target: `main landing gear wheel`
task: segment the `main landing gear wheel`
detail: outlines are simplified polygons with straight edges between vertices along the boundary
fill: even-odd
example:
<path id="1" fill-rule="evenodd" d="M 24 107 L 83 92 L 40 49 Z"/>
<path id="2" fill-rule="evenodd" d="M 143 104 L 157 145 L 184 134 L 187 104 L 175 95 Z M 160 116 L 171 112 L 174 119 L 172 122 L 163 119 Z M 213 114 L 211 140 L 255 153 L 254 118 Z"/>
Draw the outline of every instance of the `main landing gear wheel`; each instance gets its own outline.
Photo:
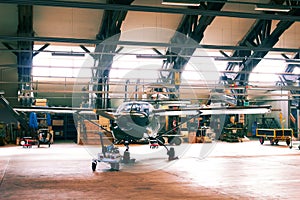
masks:
<path id="1" fill-rule="evenodd" d="M 94 173 L 95 169 L 96 171 L 97 161 L 92 161 L 92 170 Z"/>
<path id="2" fill-rule="evenodd" d="M 130 159 L 130 152 L 129 151 L 125 151 L 123 155 L 123 161 L 122 159 L 123 163 L 129 163 Z"/>
<path id="3" fill-rule="evenodd" d="M 290 139 L 287 139 L 286 142 L 287 146 L 291 145 L 290 144 Z"/>
<path id="4" fill-rule="evenodd" d="M 130 157 L 130 152 L 129 151 L 125 151 L 123 155 L 123 157 L 121 161 L 121 162 L 127 164 L 132 163 L 136 162 L 135 161 L 134 157 L 132 160 Z"/>

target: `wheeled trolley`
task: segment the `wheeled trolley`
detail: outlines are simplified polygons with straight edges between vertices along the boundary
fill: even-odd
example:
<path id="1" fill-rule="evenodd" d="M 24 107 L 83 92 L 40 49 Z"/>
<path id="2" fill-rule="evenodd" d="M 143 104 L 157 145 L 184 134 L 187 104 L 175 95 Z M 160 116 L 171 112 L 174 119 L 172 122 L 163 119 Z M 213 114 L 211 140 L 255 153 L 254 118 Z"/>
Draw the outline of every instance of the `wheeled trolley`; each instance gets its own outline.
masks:
<path id="1" fill-rule="evenodd" d="M 109 145 L 111 146 L 103 146 L 102 152 L 100 153 L 98 153 L 98 158 L 92 160 L 92 171 L 94 171 L 96 170 L 97 162 L 102 162 L 111 164 L 110 165 L 112 170 L 120 171 L 119 170 L 121 158 L 121 156 L 118 148 L 113 145 Z"/>
<path id="2" fill-rule="evenodd" d="M 24 147 L 22 148 L 32 148 L 33 145 L 36 144 L 37 141 L 35 141 L 37 140 L 31 137 L 23 137 L 22 139 L 21 137 L 20 144 L 22 146 Z"/>
<path id="3" fill-rule="evenodd" d="M 49 148 L 51 144 L 52 135 L 49 131 L 48 129 L 39 129 L 38 132 L 37 137 L 37 141 L 38 149 L 42 143 L 43 144 L 44 144 L 48 145 Z"/>
<path id="4" fill-rule="evenodd" d="M 291 142 L 293 135 L 293 129 L 256 129 L 256 136 L 259 137 L 259 142 L 262 144 L 264 144 L 264 140 L 267 139 L 269 140 L 271 145 L 278 144 L 279 141 L 285 141 L 288 146 L 292 143 Z"/>

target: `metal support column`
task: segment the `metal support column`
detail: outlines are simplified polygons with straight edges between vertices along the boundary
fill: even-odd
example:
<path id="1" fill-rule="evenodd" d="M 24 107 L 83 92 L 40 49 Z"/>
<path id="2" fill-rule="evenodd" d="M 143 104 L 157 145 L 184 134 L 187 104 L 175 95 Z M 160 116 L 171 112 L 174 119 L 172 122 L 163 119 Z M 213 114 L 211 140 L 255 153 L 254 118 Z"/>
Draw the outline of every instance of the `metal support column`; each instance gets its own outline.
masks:
<path id="1" fill-rule="evenodd" d="M 18 88 L 19 92 L 19 96 L 21 100 L 22 105 L 26 106 L 30 106 L 32 102 L 33 94 L 30 90 L 32 90 L 31 79 L 32 66 L 33 50 L 33 41 L 18 41 L 18 49 L 22 51 L 17 52 L 18 75 L 18 80 L 19 84 Z M 25 5 L 18 5 L 18 17 L 19 21 L 18 28 L 18 36 L 25 37 L 34 37 L 33 24 L 33 6 Z"/>
<path id="2" fill-rule="evenodd" d="M 118 50 L 116 50 L 117 46 L 115 45 L 109 45 L 101 43 L 96 45 L 96 50 L 94 51 L 98 53 L 94 56 L 95 64 L 95 70 L 92 71 L 93 76 L 91 81 L 94 86 L 92 91 L 97 91 L 97 96 L 95 108 L 110 108 L 109 90 L 109 86 L 108 82 L 109 78 L 109 75 L 113 61 L 114 54 L 112 54 Z M 113 36 L 114 36 L 114 40 L 119 40 L 120 35 L 121 31 L 121 26 L 127 14 L 127 11 L 105 10 L 104 15 L 102 19 L 102 24 L 98 34 L 97 34 L 96 38 L 103 41 Z M 130 5 L 134 0 L 108 0 L 107 3 L 112 4 L 117 4 Z"/>

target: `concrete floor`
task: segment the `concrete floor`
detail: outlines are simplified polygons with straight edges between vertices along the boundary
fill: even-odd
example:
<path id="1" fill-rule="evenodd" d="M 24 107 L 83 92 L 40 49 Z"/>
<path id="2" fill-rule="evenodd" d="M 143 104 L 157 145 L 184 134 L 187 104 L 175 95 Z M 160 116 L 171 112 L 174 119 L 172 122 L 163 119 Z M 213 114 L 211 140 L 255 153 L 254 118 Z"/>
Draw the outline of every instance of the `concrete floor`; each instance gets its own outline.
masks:
<path id="1" fill-rule="evenodd" d="M 192 144 L 183 151 L 178 150 L 181 154 L 178 160 L 169 162 L 166 155 L 143 156 L 143 151 L 150 151 L 148 145 L 136 146 L 131 146 L 129 150 L 139 152 L 140 154 L 133 153 L 137 158 L 137 163 L 133 165 L 121 165 L 121 170 L 117 172 L 109 170 L 109 166 L 103 163 L 98 164 L 96 172 L 91 171 L 91 161 L 94 149 L 70 143 L 60 144 L 53 144 L 49 149 L 46 145 L 38 149 L 36 145 L 29 149 L 18 146 L 5 146 L 0 148 L 0 199 L 145 199 L 235 199 L 299 199 L 300 192 L 300 152 L 296 146 L 290 150 L 283 142 L 276 146 L 272 146 L 268 144 L 260 145 L 258 141 L 251 141 L 242 143 L 227 143 L 219 142 L 215 144 Z M 184 144 L 174 149 L 181 148 L 188 144 Z M 202 151 L 210 147 L 206 154 Z"/>

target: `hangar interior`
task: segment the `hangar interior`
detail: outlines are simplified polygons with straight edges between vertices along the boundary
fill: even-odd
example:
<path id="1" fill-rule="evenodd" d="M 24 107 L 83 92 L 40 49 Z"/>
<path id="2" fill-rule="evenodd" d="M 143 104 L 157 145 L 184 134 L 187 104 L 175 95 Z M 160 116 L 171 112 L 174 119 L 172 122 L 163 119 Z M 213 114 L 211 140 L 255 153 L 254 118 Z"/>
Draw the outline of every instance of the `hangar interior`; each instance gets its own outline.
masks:
<path id="1" fill-rule="evenodd" d="M 292 128 L 296 137 L 298 136 L 299 100 L 299 33 L 299 6 L 297 1 L 201 1 L 198 6 L 175 5 L 160 1 L 137 1 L 60 1 L 51 2 L 43 1 L 1 1 L 1 69 L 1 87 L 4 105 L 7 101 L 12 108 L 33 108 L 40 105 L 52 108 L 77 108 L 116 109 L 123 101 L 138 100 L 153 100 L 153 95 L 161 95 L 161 99 L 187 101 L 194 105 L 209 105 L 214 97 L 219 102 L 233 106 L 271 104 L 274 111 L 265 118 L 261 116 L 238 116 L 232 123 L 241 122 L 246 126 L 246 136 L 253 136 L 252 129 L 253 122 L 260 119 L 272 121 L 262 123 L 268 126 L 262 128 Z M 64 113 L 52 114 L 52 126 L 55 140 L 74 140 L 80 143 L 72 115 Z M 13 142 L 19 136 L 26 136 L 27 132 L 14 134 L 6 142 Z M 6 117 L 7 112 L 2 112 L 3 123 L 15 120 Z M 231 122 L 231 117 L 226 124 Z M 187 129 L 186 125 L 181 130 Z"/>
<path id="2" fill-rule="evenodd" d="M 299 2 L 279 0 L 243 1 L 222 1 L 198 1 L 199 5 L 186 5 L 181 2 L 155 1 L 95 1 L 1 1 L 1 45 L 1 88 L 3 95 L 12 107 L 29 107 L 38 105 L 36 100 L 44 102 L 51 107 L 85 107 L 101 109 L 116 108 L 121 102 L 131 100 L 149 100 L 153 94 L 158 93 L 170 99 L 187 100 L 196 105 L 208 105 L 214 95 L 227 105 L 240 105 L 246 103 L 253 105 L 269 104 L 275 109 L 281 109 L 280 113 L 275 111 L 271 115 L 281 126 L 293 128 L 296 135 L 298 131 L 299 61 Z M 74 129 L 63 137 L 57 134 L 57 139 L 73 139 L 77 136 Z M 60 115 L 56 120 L 72 121 L 68 115 Z M 251 132 L 251 125 L 255 119 L 249 119 L 247 132 Z"/>
<path id="3" fill-rule="evenodd" d="M 33 188 L 49 193 L 45 199 L 85 198 L 99 195 L 99 186 L 104 199 L 120 199 L 120 195 L 129 199 L 139 199 L 140 191 L 147 195 L 144 199 L 155 199 L 157 194 L 164 199 L 220 199 L 261 198 L 270 199 L 295 198 L 299 196 L 297 192 L 298 178 L 298 151 L 287 152 L 286 143 L 291 149 L 299 140 L 299 113 L 300 59 L 299 55 L 300 37 L 300 2 L 296 0 L 78 0 L 0 0 L 0 129 L 0 160 L 1 166 L 0 193 L 7 199 L 15 199 L 21 190 L 24 198 L 32 199 Z M 143 145 L 131 148 L 142 161 L 137 163 L 137 167 L 122 166 L 119 174 L 94 171 L 98 161 L 108 162 L 112 169 L 119 171 L 119 162 L 106 161 L 108 148 L 102 145 L 102 154 L 92 161 L 92 173 L 85 174 L 88 154 L 92 155 L 100 150 L 88 146 L 106 142 L 125 143 L 123 160 L 130 163 L 132 159 L 124 159 L 130 143 L 148 143 L 156 152 L 159 145 L 164 146 L 171 161 L 177 159 L 171 149 L 177 148 L 176 155 L 188 151 L 183 149 L 187 144 L 196 143 L 194 147 L 210 147 L 200 154 L 205 157 L 212 153 L 208 160 L 186 158 L 155 173 L 132 175 L 126 172 L 143 170 L 142 162 L 154 169 L 161 157 L 149 161 L 141 156 L 139 151 L 150 151 Z M 139 114 L 132 114 L 133 108 L 141 109 L 144 105 L 142 118 L 152 119 L 152 112 L 162 113 L 159 119 L 163 126 L 157 137 L 149 137 L 156 129 L 155 124 L 138 120 Z M 111 113 L 125 111 L 129 108 L 130 114 L 128 124 L 121 128 L 120 120 L 115 123 Z M 122 133 L 137 128 L 133 134 L 148 135 L 147 141 L 133 140 L 140 137 L 130 135 L 123 138 Z M 115 185 L 119 192 L 113 193 L 99 183 L 99 179 L 108 185 Z M 54 144 L 52 148 L 38 150 L 31 147 L 37 144 Z M 269 138 L 271 145 L 259 145 L 243 141 L 257 140 L 262 144 Z M 167 115 L 169 110 L 189 114 Z M 136 184 L 136 178 L 141 186 L 128 189 L 130 184 Z M 188 118 L 196 106 L 201 111 Z M 119 151 L 111 149 L 108 155 L 115 156 Z M 204 115 L 217 107 L 220 112 Z M 221 140 L 214 153 L 209 145 L 216 145 Z M 252 112 L 251 108 L 268 110 Z M 73 141 L 77 144 L 71 147 L 68 141 Z M 292 173 L 286 173 L 286 168 L 292 168 Z M 173 187 L 161 187 L 164 182 Z M 20 145 L 29 151 L 21 152 Z M 58 141 L 68 145 L 65 149 Z M 132 121 L 139 125 L 128 126 Z M 295 187 L 290 187 L 291 179 Z M 236 190 L 239 183 L 243 186 Z M 87 112 L 83 116 L 78 112 Z M 287 193 L 275 193 L 281 190 Z M 278 145 L 283 140 L 285 145 Z M 172 182 L 179 182 L 176 187 Z M 44 163 L 36 160 L 49 161 Z"/>

